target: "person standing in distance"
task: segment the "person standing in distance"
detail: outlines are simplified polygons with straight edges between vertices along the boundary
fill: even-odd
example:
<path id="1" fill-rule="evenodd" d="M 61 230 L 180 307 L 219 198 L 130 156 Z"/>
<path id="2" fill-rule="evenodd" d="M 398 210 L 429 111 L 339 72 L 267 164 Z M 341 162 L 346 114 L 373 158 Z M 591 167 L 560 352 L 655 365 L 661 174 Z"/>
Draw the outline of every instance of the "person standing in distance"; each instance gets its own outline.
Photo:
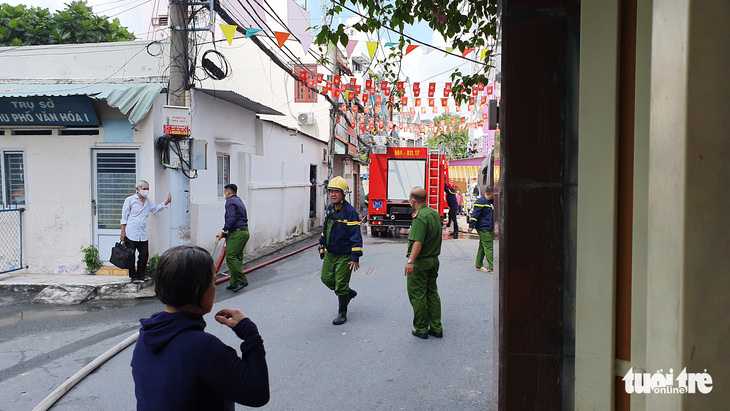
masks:
<path id="1" fill-rule="evenodd" d="M 446 195 L 447 202 L 449 209 L 449 222 L 447 226 L 453 223 L 453 229 L 452 236 L 454 239 L 458 239 L 459 232 L 457 219 L 457 215 L 459 210 L 459 206 L 456 195 L 456 190 L 454 185 L 445 181 L 444 188 Z"/>
<path id="2" fill-rule="evenodd" d="M 130 259 L 127 266 L 132 283 L 138 284 L 149 279 L 146 275 L 146 269 L 149 255 L 148 244 L 147 221 L 150 213 L 155 213 L 166 210 L 168 205 L 171 201 L 171 194 L 169 193 L 166 201 L 162 204 L 155 205 L 148 197 L 150 186 L 148 182 L 144 180 L 138 180 L 135 186 L 136 193 L 126 198 L 123 205 L 122 211 L 120 240 L 124 242 L 127 247 L 137 251 L 139 254 L 136 267 L 135 269 L 134 258 Z"/>
<path id="3" fill-rule="evenodd" d="M 228 184 L 224 186 L 224 194 L 226 198 L 225 209 L 224 226 L 222 230 L 216 237 L 218 239 L 227 237 L 226 250 L 226 262 L 228 266 L 230 275 L 230 284 L 226 288 L 234 292 L 238 292 L 248 285 L 248 281 L 243 273 L 243 252 L 249 238 L 247 211 L 245 206 L 241 199 L 237 196 L 237 186 L 234 184 Z"/>
<path id="4" fill-rule="evenodd" d="M 493 272 L 493 188 L 487 187 L 483 196 L 478 199 L 474 205 L 474 209 L 470 218 L 468 232 L 471 233 L 475 227 L 480 239 L 477 253 L 475 266 L 478 271 L 489 272 Z M 483 265 L 483 261 L 486 256 L 488 268 Z"/>
<path id="5" fill-rule="evenodd" d="M 422 339 L 427 339 L 429 334 L 439 339 L 443 337 L 443 331 L 441 321 L 441 304 L 437 286 L 437 281 L 439 266 L 439 257 L 442 242 L 441 229 L 441 219 L 438 213 L 427 205 L 426 190 L 422 187 L 416 187 L 411 190 L 409 197 L 411 207 L 416 210 L 412 216 L 412 222 L 408 239 L 407 259 L 404 271 L 407 278 L 407 290 L 414 314 L 412 335 Z"/>
<path id="6" fill-rule="evenodd" d="M 327 210 L 323 230 L 319 240 L 320 247 L 320 253 L 323 253 L 323 264 L 321 274 L 321 281 L 337 295 L 339 304 L 338 316 L 333 320 L 333 325 L 340 325 L 348 321 L 346 316 L 349 303 L 358 293 L 349 287 L 351 272 L 359 270 L 359 259 L 362 254 L 362 236 L 360 230 L 360 221 L 357 211 L 345 199 L 345 192 L 349 190 L 347 183 L 342 177 L 336 176 L 329 182 L 328 187 L 331 203 Z"/>

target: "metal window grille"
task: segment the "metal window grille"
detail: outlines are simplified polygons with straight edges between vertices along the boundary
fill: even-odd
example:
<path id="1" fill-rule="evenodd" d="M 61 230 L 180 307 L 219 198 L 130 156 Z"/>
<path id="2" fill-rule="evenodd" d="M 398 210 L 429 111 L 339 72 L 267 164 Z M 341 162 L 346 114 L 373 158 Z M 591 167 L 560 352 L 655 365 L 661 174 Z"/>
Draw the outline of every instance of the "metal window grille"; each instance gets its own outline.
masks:
<path id="1" fill-rule="evenodd" d="M 224 186 L 230 183 L 230 156 L 221 154 L 217 154 L 217 174 L 218 192 L 218 196 L 224 196 Z"/>
<path id="2" fill-rule="evenodd" d="M 4 209 L 0 211 L 0 274 L 23 269 L 22 254 L 22 220 L 21 216 L 24 209 Z"/>
<path id="3" fill-rule="evenodd" d="M 124 202 L 127 197 L 135 193 L 136 171 L 136 160 L 135 153 L 97 153 L 97 186 L 98 208 L 98 229 L 120 229 L 121 214 Z"/>
<path id="4" fill-rule="evenodd" d="M 3 196 L 2 204 L 5 206 L 18 205 L 22 205 L 26 204 L 24 173 L 23 152 L 4 152 L 2 159 L 2 171 L 0 171 L 0 190 L 2 190 Z"/>
<path id="5" fill-rule="evenodd" d="M 295 93 L 295 102 L 312 103 L 316 103 L 317 101 L 318 94 L 305 86 L 307 85 L 297 78 L 294 83 Z M 306 76 L 307 80 L 316 80 L 317 74 L 317 65 L 303 65 L 301 66 L 296 66 L 294 71 L 298 74 L 301 69 L 307 70 L 307 74 Z"/>

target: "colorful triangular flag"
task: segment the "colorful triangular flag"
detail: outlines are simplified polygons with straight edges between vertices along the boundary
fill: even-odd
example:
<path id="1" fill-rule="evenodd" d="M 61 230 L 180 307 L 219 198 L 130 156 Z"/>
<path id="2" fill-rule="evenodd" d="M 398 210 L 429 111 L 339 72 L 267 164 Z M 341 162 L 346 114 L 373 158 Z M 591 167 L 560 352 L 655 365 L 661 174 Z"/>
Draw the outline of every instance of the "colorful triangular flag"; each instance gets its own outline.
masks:
<path id="1" fill-rule="evenodd" d="M 462 54 L 463 57 L 465 57 L 470 53 L 476 49 L 473 48 L 467 48 L 467 50 L 466 48 Z"/>
<path id="2" fill-rule="evenodd" d="M 314 37 L 312 35 L 306 34 L 301 34 L 297 36 L 299 39 L 303 49 L 303 51 L 306 55 L 310 47 Z"/>
<path id="3" fill-rule="evenodd" d="M 407 55 L 418 47 L 417 45 L 408 45 L 406 49 L 406 53 L 405 54 Z"/>
<path id="4" fill-rule="evenodd" d="M 232 43 L 236 30 L 238 26 L 235 25 L 219 24 L 219 26 L 225 37 L 229 45 L 232 45 Z"/>
<path id="5" fill-rule="evenodd" d="M 256 28 L 247 28 L 246 31 L 245 38 L 247 38 L 258 32 L 262 31 L 262 29 Z"/>
<path id="6" fill-rule="evenodd" d="M 282 48 L 285 42 L 291 34 L 288 32 L 277 32 L 275 31 L 274 33 L 277 40 L 277 42 L 280 48 Z"/>
<path id="7" fill-rule="evenodd" d="M 354 49 L 358 42 L 357 40 L 349 40 L 347 45 L 346 46 L 347 56 L 349 59 Z"/>
<path id="8" fill-rule="evenodd" d="M 378 43 L 376 42 L 367 42 L 367 47 L 370 55 L 370 59 L 372 60 L 377 49 Z"/>
<path id="9" fill-rule="evenodd" d="M 386 47 L 393 47 L 397 45 L 399 43 L 395 42 L 387 42 L 383 45 Z"/>

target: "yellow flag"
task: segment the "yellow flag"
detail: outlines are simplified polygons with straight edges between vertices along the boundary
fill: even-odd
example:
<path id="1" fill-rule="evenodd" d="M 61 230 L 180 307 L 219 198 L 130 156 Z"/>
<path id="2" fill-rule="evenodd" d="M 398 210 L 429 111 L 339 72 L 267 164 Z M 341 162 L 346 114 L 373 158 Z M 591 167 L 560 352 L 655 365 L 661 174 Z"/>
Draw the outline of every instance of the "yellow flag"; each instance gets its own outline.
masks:
<path id="1" fill-rule="evenodd" d="M 367 46 L 370 56 L 371 61 L 377 49 L 378 43 L 376 42 L 367 42 Z"/>
<path id="2" fill-rule="evenodd" d="M 234 25 L 219 24 L 220 28 L 230 46 L 232 43 L 237 27 L 238 26 Z"/>

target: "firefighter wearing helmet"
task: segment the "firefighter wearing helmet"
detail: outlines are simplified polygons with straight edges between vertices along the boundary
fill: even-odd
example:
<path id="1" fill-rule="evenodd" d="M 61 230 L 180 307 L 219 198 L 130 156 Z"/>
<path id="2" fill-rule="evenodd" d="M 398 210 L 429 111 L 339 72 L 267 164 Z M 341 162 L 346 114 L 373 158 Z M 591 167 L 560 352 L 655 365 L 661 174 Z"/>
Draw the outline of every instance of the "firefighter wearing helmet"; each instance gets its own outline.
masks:
<path id="1" fill-rule="evenodd" d="M 319 240 L 319 247 L 323 262 L 321 277 L 322 282 L 337 294 L 339 305 L 338 316 L 332 321 L 335 326 L 346 322 L 347 307 L 351 299 L 358 294 L 349 287 L 351 273 L 359 269 L 359 259 L 362 254 L 362 236 L 360 230 L 360 219 L 356 209 L 345 200 L 345 194 L 350 190 L 347 183 L 342 177 L 338 176 L 329 181 L 327 188 L 331 202 L 327 210 L 323 230 Z"/>

